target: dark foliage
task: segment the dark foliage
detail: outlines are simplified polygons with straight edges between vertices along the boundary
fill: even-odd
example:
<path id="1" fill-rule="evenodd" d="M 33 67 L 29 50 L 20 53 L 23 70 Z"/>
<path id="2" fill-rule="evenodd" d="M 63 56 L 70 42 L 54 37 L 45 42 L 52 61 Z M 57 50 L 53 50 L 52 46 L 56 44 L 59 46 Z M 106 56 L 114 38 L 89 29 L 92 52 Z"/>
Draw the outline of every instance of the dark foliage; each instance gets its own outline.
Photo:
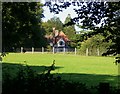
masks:
<path id="1" fill-rule="evenodd" d="M 39 75 L 28 66 L 25 67 L 27 68 L 23 68 L 22 66 L 19 67 L 19 71 L 17 73 L 16 77 L 12 77 L 8 71 L 5 71 L 3 75 L 3 90 L 2 94 L 34 94 L 47 93 L 51 94 L 50 93 L 54 94 L 52 93 L 73 93 L 90 94 L 90 92 L 85 85 L 86 84 L 78 83 L 71 83 L 64 80 L 62 80 L 60 76 L 56 77 L 52 77 L 54 76 L 51 74 L 50 75 L 50 71 L 53 70 L 53 63 L 48 70 L 48 72 L 44 74 L 39 74 Z"/>
<path id="2" fill-rule="evenodd" d="M 42 28 L 41 25 L 41 18 L 43 17 L 43 13 L 42 6 L 44 6 L 40 3 L 34 2 L 2 2 L 2 34 L 2 45 L 3 51 L 8 52 L 14 51 L 19 47 L 45 47 L 46 45 L 46 41 L 44 37 L 45 33 Z M 14 46 L 14 50 L 13 48 Z"/>
<path id="3" fill-rule="evenodd" d="M 88 88 L 86 85 L 86 84 L 83 83 L 69 82 L 65 80 L 62 80 L 62 78 L 60 76 L 54 77 L 54 75 L 49 72 L 53 70 L 54 70 L 54 61 L 53 64 L 49 67 L 48 68 L 47 73 L 38 74 L 34 71 L 28 66 L 26 65 L 24 68 L 21 64 L 18 68 L 19 71 L 17 72 L 15 77 L 12 76 L 9 70 L 9 69 L 4 70 L 3 77 L 3 87 L 2 94 L 53 94 L 64 93 L 68 94 L 70 93 L 87 94 L 102 94 L 100 93 L 99 92 L 103 91 L 102 89 L 98 87 L 100 86 Z M 109 94 L 119 94 L 119 93 L 118 89 L 114 88 L 110 88 L 106 86 L 106 88 L 108 88 Z M 93 93 L 93 90 L 97 91 Z M 104 85 L 103 83 L 102 85 Z M 104 94 L 103 92 L 102 93 L 103 94 Z"/>

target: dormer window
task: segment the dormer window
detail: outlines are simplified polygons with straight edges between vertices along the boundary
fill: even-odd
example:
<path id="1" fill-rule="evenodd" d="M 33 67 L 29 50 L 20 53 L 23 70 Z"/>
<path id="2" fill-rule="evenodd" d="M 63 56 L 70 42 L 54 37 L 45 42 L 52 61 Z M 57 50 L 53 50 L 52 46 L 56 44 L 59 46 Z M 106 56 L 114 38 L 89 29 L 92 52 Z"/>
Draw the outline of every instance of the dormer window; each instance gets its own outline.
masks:
<path id="1" fill-rule="evenodd" d="M 57 42 L 59 48 L 60 47 L 64 47 L 65 45 L 65 41 L 62 39 L 61 39 Z"/>
<path id="2" fill-rule="evenodd" d="M 65 42 L 61 41 L 60 40 L 59 45 L 63 46 L 61 45 L 64 45 L 64 43 Z"/>

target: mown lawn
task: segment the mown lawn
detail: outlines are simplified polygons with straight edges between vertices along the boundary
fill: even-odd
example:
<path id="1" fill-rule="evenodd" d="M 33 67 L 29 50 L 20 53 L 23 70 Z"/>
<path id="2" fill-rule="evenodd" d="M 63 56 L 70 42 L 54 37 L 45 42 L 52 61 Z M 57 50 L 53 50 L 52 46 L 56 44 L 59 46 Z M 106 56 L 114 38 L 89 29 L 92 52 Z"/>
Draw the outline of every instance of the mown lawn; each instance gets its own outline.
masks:
<path id="1" fill-rule="evenodd" d="M 3 69 L 6 65 L 8 67 L 12 67 L 12 69 L 16 71 L 16 66 L 20 64 L 26 64 L 30 66 L 31 66 L 32 69 L 39 73 L 40 73 L 45 70 L 45 66 L 50 66 L 53 62 L 54 59 L 55 61 L 55 65 L 56 69 L 53 71 L 51 72 L 55 74 L 54 76 L 58 76 L 58 75 L 62 77 L 62 79 L 64 79 L 72 81 L 78 81 L 84 83 L 91 86 L 92 85 L 96 85 L 100 82 L 109 82 L 112 86 L 116 86 L 118 82 L 118 76 L 117 78 L 118 70 L 118 66 L 113 63 L 115 61 L 114 57 L 107 57 L 83 56 L 76 55 L 64 54 L 53 54 L 43 53 L 45 54 L 39 53 L 24 53 L 26 54 L 20 53 L 10 53 L 5 57 L 3 59 Z"/>

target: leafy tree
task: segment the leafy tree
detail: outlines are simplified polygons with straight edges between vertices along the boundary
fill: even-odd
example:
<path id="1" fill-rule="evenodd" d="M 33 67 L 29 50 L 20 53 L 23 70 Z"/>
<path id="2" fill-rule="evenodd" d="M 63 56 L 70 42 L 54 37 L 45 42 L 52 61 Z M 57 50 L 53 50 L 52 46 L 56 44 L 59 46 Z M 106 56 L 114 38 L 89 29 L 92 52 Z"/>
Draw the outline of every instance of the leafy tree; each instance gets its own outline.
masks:
<path id="1" fill-rule="evenodd" d="M 120 2 L 83 2 L 73 1 L 69 2 L 65 1 L 67 2 L 54 3 L 48 2 L 45 3 L 45 6 L 48 6 L 51 12 L 58 13 L 63 11 L 63 9 L 66 9 L 72 5 L 74 6 L 78 6 L 78 8 L 76 8 L 72 11 L 75 11 L 78 16 L 70 20 L 72 21 L 66 24 L 67 25 L 71 25 L 77 23 L 82 23 L 82 25 L 84 28 L 94 30 L 94 32 L 90 32 L 88 35 L 88 37 L 90 37 L 97 34 L 101 33 L 102 34 L 106 37 L 106 40 L 112 40 L 112 44 L 108 49 L 107 53 L 103 55 L 111 54 L 116 55 L 116 54 L 120 54 L 120 36 L 120 18 Z M 105 33 L 108 32 L 110 33 Z"/>
<path id="2" fill-rule="evenodd" d="M 89 55 L 98 55 L 98 49 L 99 51 L 99 55 L 101 55 L 107 51 L 107 49 L 111 44 L 111 42 L 104 42 L 105 37 L 99 34 L 97 35 L 95 35 L 90 38 L 88 38 L 88 39 L 83 41 L 81 44 L 81 46 L 80 51 L 86 53 L 86 52 L 87 47 L 89 51 Z"/>
<path id="3" fill-rule="evenodd" d="M 3 34 L 2 32 L 3 40 L 3 49 L 6 50 L 10 51 L 12 47 L 21 47 L 19 46 L 29 47 L 33 46 L 34 47 L 40 47 L 45 46 L 44 43 L 44 33 L 41 28 L 41 19 L 43 16 L 43 11 L 42 6 L 44 6 L 40 3 L 34 2 L 3 2 L 2 5 L 2 28 Z"/>
<path id="4" fill-rule="evenodd" d="M 80 49 L 81 47 L 81 43 L 88 37 L 84 35 L 84 36 L 81 34 L 75 34 L 73 41 L 73 42 L 77 44 L 73 47 L 77 47 L 75 48 Z"/>
<path id="5" fill-rule="evenodd" d="M 75 34 L 75 29 L 74 25 L 70 25 L 72 26 L 65 26 L 63 32 L 67 35 L 70 40 L 72 40 L 74 38 Z M 65 20 L 64 24 L 68 23 L 68 21 L 69 23 L 71 19 L 71 15 L 69 13 Z"/>
<path id="6" fill-rule="evenodd" d="M 53 30 L 53 26 L 54 27 L 58 30 L 62 30 L 63 28 L 63 24 L 58 17 L 54 17 L 52 18 L 46 22 L 43 22 L 42 25 L 46 32 L 46 34 L 50 34 Z"/>
<path id="7" fill-rule="evenodd" d="M 74 47 L 76 47 L 77 44 L 75 42 L 75 29 L 74 25 L 68 26 L 65 25 L 63 29 L 63 32 L 67 35 L 70 40 L 71 41 L 69 46 Z M 64 24 L 65 24 L 71 21 L 71 15 L 69 13 L 65 20 Z"/>

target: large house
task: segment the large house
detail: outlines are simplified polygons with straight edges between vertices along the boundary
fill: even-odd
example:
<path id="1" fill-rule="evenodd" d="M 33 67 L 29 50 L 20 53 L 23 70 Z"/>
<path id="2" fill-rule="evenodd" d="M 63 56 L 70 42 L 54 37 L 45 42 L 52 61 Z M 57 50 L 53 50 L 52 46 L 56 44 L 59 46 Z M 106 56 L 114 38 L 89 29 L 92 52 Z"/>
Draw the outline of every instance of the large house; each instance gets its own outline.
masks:
<path id="1" fill-rule="evenodd" d="M 59 31 L 54 28 L 53 27 L 53 32 L 49 35 L 45 37 L 48 39 L 50 46 L 55 48 L 55 51 L 59 51 L 59 52 L 64 50 L 65 47 L 67 49 L 70 42 L 70 41 L 67 36 L 68 35 L 65 35 L 63 31 Z"/>

